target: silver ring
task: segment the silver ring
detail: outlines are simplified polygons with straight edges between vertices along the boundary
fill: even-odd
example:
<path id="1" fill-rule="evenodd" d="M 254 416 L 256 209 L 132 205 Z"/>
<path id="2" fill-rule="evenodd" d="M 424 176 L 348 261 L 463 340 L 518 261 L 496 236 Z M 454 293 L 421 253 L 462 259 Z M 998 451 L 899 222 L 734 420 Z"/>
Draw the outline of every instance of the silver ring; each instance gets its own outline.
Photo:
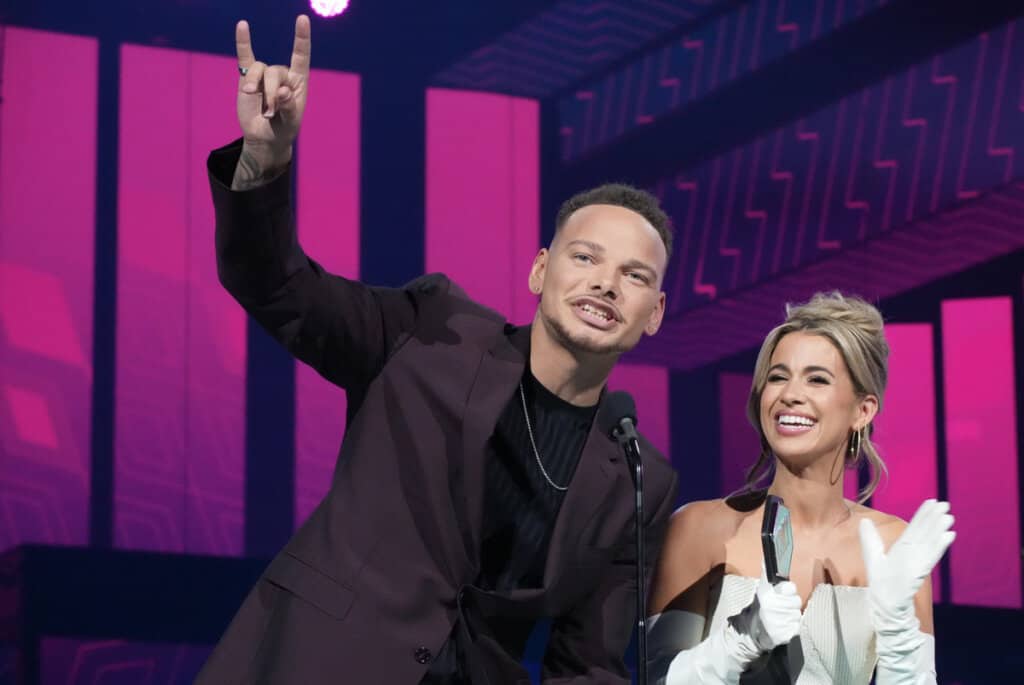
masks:
<path id="1" fill-rule="evenodd" d="M 248 67 L 244 67 L 240 65 L 238 67 L 239 74 L 243 77 L 246 76 L 247 73 L 249 69 Z"/>

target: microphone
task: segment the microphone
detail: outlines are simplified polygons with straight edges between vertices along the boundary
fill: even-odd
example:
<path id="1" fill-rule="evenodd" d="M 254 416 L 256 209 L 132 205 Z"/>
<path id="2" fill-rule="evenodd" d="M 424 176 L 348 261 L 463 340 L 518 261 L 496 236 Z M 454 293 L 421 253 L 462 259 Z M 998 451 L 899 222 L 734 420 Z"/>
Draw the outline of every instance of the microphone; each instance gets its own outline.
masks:
<path id="1" fill-rule="evenodd" d="M 597 421 L 602 431 L 619 443 L 630 466 L 635 490 L 635 517 L 636 577 L 637 592 L 636 605 L 637 616 L 636 661 L 637 684 L 647 685 L 646 593 L 643 497 L 643 465 L 640 457 L 639 438 L 636 430 L 637 414 L 634 400 L 628 392 L 618 391 L 607 394 L 598 411 Z"/>
<path id="2" fill-rule="evenodd" d="M 638 421 L 635 403 L 631 395 L 624 391 L 616 391 L 608 394 L 604 401 L 599 409 L 597 420 L 603 432 L 622 446 L 632 466 L 639 457 L 639 445 L 636 427 Z"/>

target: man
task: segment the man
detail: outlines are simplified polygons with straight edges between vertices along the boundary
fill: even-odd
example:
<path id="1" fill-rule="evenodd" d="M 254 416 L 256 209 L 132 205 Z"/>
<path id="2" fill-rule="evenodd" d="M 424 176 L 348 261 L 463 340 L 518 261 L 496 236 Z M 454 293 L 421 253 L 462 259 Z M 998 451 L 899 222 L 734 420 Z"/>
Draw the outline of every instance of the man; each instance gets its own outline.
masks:
<path id="1" fill-rule="evenodd" d="M 606 186 L 571 199 L 559 213 L 555 239 L 535 257 L 528 285 L 541 299 L 532 326 L 516 327 L 471 299 L 443 275 L 427 275 L 399 289 L 375 288 L 325 273 L 297 244 L 289 197 L 291 152 L 305 106 L 310 57 L 310 21 L 299 16 L 290 68 L 256 62 L 245 21 L 235 28 L 241 76 L 237 101 L 243 141 L 213 152 L 208 162 L 217 220 L 216 243 L 220 280 L 246 310 L 295 355 L 348 392 L 348 426 L 329 494 L 259 579 L 198 678 L 199 683 L 386 683 L 528 683 L 520 658 L 531 627 L 542 616 L 552 620 L 543 673 L 550 682 L 627 682 L 623 657 L 634 621 L 633 486 L 624 457 L 594 421 L 608 376 L 618 357 L 660 326 L 666 299 L 660 289 L 670 249 L 669 223 L 652 196 L 625 186 Z M 668 463 L 642 439 L 646 479 L 645 520 L 652 567 L 675 499 L 676 478 Z"/>

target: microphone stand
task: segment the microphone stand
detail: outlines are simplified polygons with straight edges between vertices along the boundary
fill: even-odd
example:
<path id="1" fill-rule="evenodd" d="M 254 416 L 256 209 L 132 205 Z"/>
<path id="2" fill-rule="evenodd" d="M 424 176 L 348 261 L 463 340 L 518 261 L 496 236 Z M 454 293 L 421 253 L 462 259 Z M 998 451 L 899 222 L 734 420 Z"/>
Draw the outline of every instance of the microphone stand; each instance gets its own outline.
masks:
<path id="1" fill-rule="evenodd" d="M 635 487 L 635 531 L 636 565 L 635 569 L 637 590 L 636 600 L 637 622 L 637 685 L 648 685 L 647 666 L 646 603 L 645 552 L 643 502 L 643 465 L 640 457 L 639 444 L 633 421 L 627 417 L 621 421 L 620 426 L 615 429 L 614 435 L 625 453 L 627 462 L 632 470 L 632 476 Z"/>

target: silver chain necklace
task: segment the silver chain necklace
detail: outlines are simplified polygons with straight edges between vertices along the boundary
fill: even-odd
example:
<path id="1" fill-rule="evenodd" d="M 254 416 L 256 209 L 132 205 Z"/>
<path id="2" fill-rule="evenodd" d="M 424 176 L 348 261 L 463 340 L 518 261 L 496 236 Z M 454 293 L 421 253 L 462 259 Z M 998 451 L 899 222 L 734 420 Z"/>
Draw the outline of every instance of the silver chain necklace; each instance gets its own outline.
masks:
<path id="1" fill-rule="evenodd" d="M 564 492 L 568 490 L 568 485 L 563 486 L 554 482 L 547 472 L 543 464 L 536 445 L 528 413 L 524 390 L 522 381 L 520 381 L 518 389 L 521 400 L 524 416 L 529 437 L 533 452 L 538 466 L 543 476 L 549 485 L 556 490 Z"/>

